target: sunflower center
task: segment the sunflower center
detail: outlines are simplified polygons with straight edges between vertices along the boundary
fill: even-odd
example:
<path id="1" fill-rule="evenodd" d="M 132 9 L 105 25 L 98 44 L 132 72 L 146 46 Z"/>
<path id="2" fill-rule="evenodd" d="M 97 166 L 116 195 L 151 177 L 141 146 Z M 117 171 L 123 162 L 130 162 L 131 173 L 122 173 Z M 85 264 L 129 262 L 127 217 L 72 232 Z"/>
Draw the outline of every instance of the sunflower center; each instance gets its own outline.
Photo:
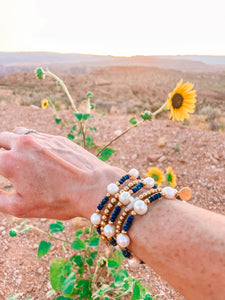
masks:
<path id="1" fill-rule="evenodd" d="M 172 175 L 169 173 L 167 173 L 166 176 L 168 182 L 171 182 L 172 180 Z"/>
<path id="2" fill-rule="evenodd" d="M 173 108 L 178 109 L 182 106 L 183 100 L 184 100 L 182 95 L 180 93 L 176 93 L 173 97 L 172 100 L 172 104 Z"/>
<path id="3" fill-rule="evenodd" d="M 150 176 L 156 181 L 158 181 L 159 177 L 157 174 L 154 173 Z"/>

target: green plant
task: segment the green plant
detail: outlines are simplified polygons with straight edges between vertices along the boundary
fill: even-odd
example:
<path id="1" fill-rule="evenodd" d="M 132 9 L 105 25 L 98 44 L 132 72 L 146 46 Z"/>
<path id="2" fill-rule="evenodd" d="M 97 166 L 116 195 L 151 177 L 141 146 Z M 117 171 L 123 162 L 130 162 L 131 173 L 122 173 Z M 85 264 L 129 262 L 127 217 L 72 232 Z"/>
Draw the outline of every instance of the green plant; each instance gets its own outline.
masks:
<path id="1" fill-rule="evenodd" d="M 124 256 L 117 251 L 112 252 L 108 251 L 104 256 L 100 256 L 98 245 L 100 241 L 99 237 L 91 225 L 82 229 L 76 230 L 72 241 L 64 237 L 57 236 L 65 230 L 65 225 L 61 222 L 57 221 L 49 225 L 49 231 L 46 232 L 34 226 L 29 224 L 29 220 L 26 220 L 21 223 L 16 225 L 9 233 L 12 238 L 18 234 L 23 234 L 30 230 L 35 230 L 47 237 L 39 243 L 37 254 L 38 258 L 45 256 L 51 251 L 52 242 L 55 240 L 61 241 L 63 249 L 67 252 L 71 252 L 70 258 L 66 259 L 58 257 L 51 261 L 49 275 L 52 289 L 46 293 L 46 297 L 53 297 L 52 300 L 87 299 L 93 299 L 98 300 L 105 299 L 122 299 L 124 295 L 129 295 L 131 299 L 135 300 L 142 299 L 155 299 L 149 292 L 149 288 L 144 286 L 139 280 L 129 276 L 127 271 L 121 268 Z M 8 300 L 15 300 L 22 294 L 18 293 L 9 297 Z M 25 299 L 33 299 L 32 296 Z"/>

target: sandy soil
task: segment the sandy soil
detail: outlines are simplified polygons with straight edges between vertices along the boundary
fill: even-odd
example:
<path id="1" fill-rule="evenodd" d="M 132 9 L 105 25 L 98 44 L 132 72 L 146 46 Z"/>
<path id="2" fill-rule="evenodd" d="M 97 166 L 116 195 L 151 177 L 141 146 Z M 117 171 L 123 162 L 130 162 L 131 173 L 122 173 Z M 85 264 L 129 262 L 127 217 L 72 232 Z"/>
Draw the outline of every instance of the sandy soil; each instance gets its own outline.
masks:
<path id="1" fill-rule="evenodd" d="M 163 121 L 158 120 L 143 124 L 141 128 L 135 129 L 113 145 L 117 151 L 108 162 L 128 170 L 133 166 L 142 171 L 142 176 L 149 166 L 157 166 L 163 169 L 171 165 L 176 172 L 179 187 L 188 186 L 192 188 L 193 192 L 192 204 L 220 213 L 225 214 L 225 187 L 223 182 L 225 166 L 225 134 L 209 131 L 204 131 L 173 123 L 169 120 Z M 37 259 L 37 250 L 40 240 L 44 238 L 40 233 L 32 232 L 12 238 L 8 234 L 9 229 L 13 227 L 14 223 L 22 221 L 10 216 L 0 214 L 0 299 L 6 299 L 9 295 L 19 292 L 24 292 L 20 300 L 32 295 L 36 299 L 42 300 L 47 299 L 45 295 L 47 291 L 51 289 L 48 273 L 51 258 L 65 255 L 59 243 L 54 243 L 53 251 L 41 259 Z M 56 125 L 49 110 L 42 110 L 36 107 L 30 107 L 0 104 L 0 131 L 11 130 L 17 126 L 22 126 L 53 134 L 67 135 L 66 129 Z M 131 274 L 143 279 L 143 283 L 149 285 L 153 294 L 163 294 L 157 299 L 185 299 L 151 269 L 144 264 Z M 97 122 L 96 126 L 98 130 L 94 137 L 98 144 L 103 144 L 127 127 L 130 116 L 119 116 L 111 115 Z M 32 219 L 31 223 L 46 231 L 51 221 L 43 219 Z M 68 237 L 72 236 L 76 226 L 74 220 L 66 221 L 67 228 L 65 233 Z M 0 177 L 0 188 L 11 190 L 10 182 Z M 179 151 L 175 151 L 173 147 L 179 147 Z M 65 116 L 70 112 L 64 112 Z"/>

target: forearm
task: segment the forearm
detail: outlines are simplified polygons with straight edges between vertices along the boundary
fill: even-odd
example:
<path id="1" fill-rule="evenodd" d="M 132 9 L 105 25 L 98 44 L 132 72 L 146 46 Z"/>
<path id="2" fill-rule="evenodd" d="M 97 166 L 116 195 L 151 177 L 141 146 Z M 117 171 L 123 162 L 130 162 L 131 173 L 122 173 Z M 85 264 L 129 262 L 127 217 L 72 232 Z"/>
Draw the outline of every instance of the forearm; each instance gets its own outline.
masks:
<path id="1" fill-rule="evenodd" d="M 160 200 L 151 205 L 147 214 L 141 217 L 136 217 L 129 232 L 131 240 L 130 248 L 132 252 L 155 270 L 160 275 L 182 294 L 187 299 L 207 299 L 214 300 L 224 299 L 225 291 L 225 224 L 224 217 L 214 213 L 182 202 L 178 200 Z"/>

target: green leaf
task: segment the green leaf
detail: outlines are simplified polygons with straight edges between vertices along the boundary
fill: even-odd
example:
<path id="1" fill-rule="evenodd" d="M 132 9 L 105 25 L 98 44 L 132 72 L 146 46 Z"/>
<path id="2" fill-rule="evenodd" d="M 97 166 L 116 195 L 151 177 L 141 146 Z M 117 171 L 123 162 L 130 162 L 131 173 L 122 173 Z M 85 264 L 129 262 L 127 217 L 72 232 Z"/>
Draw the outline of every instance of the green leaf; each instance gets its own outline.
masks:
<path id="1" fill-rule="evenodd" d="M 132 295 L 131 300 L 136 300 L 141 299 L 141 293 L 139 284 L 138 280 L 137 282 L 136 280 L 133 288 L 133 292 Z"/>
<path id="2" fill-rule="evenodd" d="M 61 222 L 60 221 L 56 221 L 56 223 L 53 223 L 49 225 L 50 229 L 50 232 L 53 233 L 60 232 L 64 230 L 65 229 L 65 225 Z"/>
<path id="3" fill-rule="evenodd" d="M 91 238 L 90 236 L 90 241 L 88 242 L 88 246 L 91 247 L 97 247 L 99 244 L 99 239 L 100 241 L 99 237 L 92 236 Z"/>
<path id="4" fill-rule="evenodd" d="M 10 236 L 13 237 L 17 236 L 17 232 L 14 230 L 10 230 L 9 233 Z"/>
<path id="5" fill-rule="evenodd" d="M 7 300 L 15 300 L 21 295 L 23 294 L 21 293 L 18 293 L 14 294 L 8 297 Z"/>
<path id="6" fill-rule="evenodd" d="M 28 297 L 24 300 L 33 300 L 34 298 L 35 297 L 30 297 L 32 296 Z"/>
<path id="7" fill-rule="evenodd" d="M 87 94 L 87 98 L 92 99 L 93 95 L 91 92 L 88 92 Z"/>
<path id="8" fill-rule="evenodd" d="M 41 241 L 39 245 L 37 256 L 39 258 L 40 258 L 47 254 L 49 251 L 51 247 L 51 243 L 46 241 Z"/>
<path id="9" fill-rule="evenodd" d="M 119 266 L 119 265 L 116 261 L 112 259 L 108 259 L 108 266 L 109 268 L 113 268 L 117 269 Z"/>
<path id="10" fill-rule="evenodd" d="M 53 260 L 50 265 L 50 281 L 53 289 L 57 292 L 59 292 L 59 289 L 62 290 L 62 287 L 67 276 L 71 273 L 73 264 L 72 263 L 71 261 L 65 260 L 61 258 L 57 258 Z"/>
<path id="11" fill-rule="evenodd" d="M 122 269 L 118 271 L 113 270 L 111 271 L 113 275 L 115 283 L 123 282 L 125 278 L 127 278 L 129 276 L 127 271 L 124 269 Z"/>
<path id="12" fill-rule="evenodd" d="M 75 138 L 73 134 L 69 133 L 67 136 L 68 139 L 73 140 Z"/>
<path id="13" fill-rule="evenodd" d="M 69 276 L 66 279 L 63 284 L 62 289 L 63 294 L 68 295 L 72 293 L 73 292 L 76 280 L 76 277 L 74 272 L 71 272 Z"/>
<path id="14" fill-rule="evenodd" d="M 98 251 L 92 251 L 94 252 L 90 252 L 90 256 L 93 260 L 94 259 L 97 257 L 98 253 Z"/>
<path id="15" fill-rule="evenodd" d="M 105 149 L 104 149 L 102 153 L 98 156 L 99 159 L 103 161 L 107 161 L 110 157 L 112 154 L 116 152 L 117 151 L 111 148 L 107 148 Z M 100 147 L 98 150 L 98 153 L 101 149 Z"/>
<path id="16" fill-rule="evenodd" d="M 87 258 L 86 261 L 89 266 L 93 266 L 94 264 L 92 259 L 91 258 Z"/>
<path id="17" fill-rule="evenodd" d="M 74 236 L 74 237 L 78 237 L 83 233 L 82 229 L 78 229 L 80 230 L 77 230 Z"/>
<path id="18" fill-rule="evenodd" d="M 86 226 L 88 227 L 85 227 L 84 234 L 89 234 L 90 228 L 90 226 Z"/>
<path id="19" fill-rule="evenodd" d="M 97 131 L 97 128 L 95 127 L 91 127 L 90 130 L 95 131 Z"/>
<path id="20" fill-rule="evenodd" d="M 121 266 L 124 259 L 124 257 L 121 253 L 121 252 L 116 250 L 114 253 L 114 259 L 117 263 L 120 267 Z"/>
<path id="21" fill-rule="evenodd" d="M 87 136 L 85 139 L 87 143 L 87 145 L 91 147 L 95 145 L 95 144 L 93 140 L 90 136 Z"/>
<path id="22" fill-rule="evenodd" d="M 70 260 L 75 262 L 77 265 L 78 266 L 80 267 L 83 266 L 83 260 L 81 256 L 82 255 L 74 255 Z"/>
<path id="23" fill-rule="evenodd" d="M 139 116 L 144 120 L 151 120 L 152 118 L 152 113 L 149 111 L 145 111 L 144 113 Z"/>
<path id="24" fill-rule="evenodd" d="M 71 248 L 74 250 L 84 250 L 86 249 L 86 245 L 85 244 L 80 238 L 76 237 L 71 245 Z"/>
<path id="25" fill-rule="evenodd" d="M 76 126 L 75 125 L 71 128 L 73 132 L 74 131 L 76 130 Z"/>
<path id="26" fill-rule="evenodd" d="M 55 300 L 53 299 L 58 300 L 74 300 L 74 299 L 69 297 L 59 296 L 59 297 L 52 299 Z"/>
<path id="27" fill-rule="evenodd" d="M 85 120 L 93 118 L 89 113 L 85 113 L 87 114 L 83 114 L 83 120 Z"/>
<path id="28" fill-rule="evenodd" d="M 95 105 L 94 107 L 94 104 L 91 103 L 90 106 L 91 109 L 94 109 Z"/>
<path id="29" fill-rule="evenodd" d="M 149 294 L 146 294 L 144 300 L 152 300 L 153 299 L 153 295 Z"/>
<path id="30" fill-rule="evenodd" d="M 55 118 L 55 121 L 58 125 L 61 121 L 61 119 L 59 118 Z"/>
<path id="31" fill-rule="evenodd" d="M 129 123 L 131 123 L 133 125 L 137 124 L 137 122 L 136 117 L 132 117 L 129 121 Z"/>
<path id="32" fill-rule="evenodd" d="M 80 122 L 81 121 L 83 116 L 83 114 L 81 113 L 74 113 L 74 114 L 77 118 Z"/>
<path id="33" fill-rule="evenodd" d="M 42 68 L 38 68 L 35 70 L 37 78 L 40 79 L 44 79 L 44 72 Z"/>
<path id="34" fill-rule="evenodd" d="M 80 279 L 76 287 L 81 288 L 80 290 L 79 288 L 79 294 L 81 297 L 81 299 L 90 299 L 90 298 L 92 295 L 92 293 L 90 289 L 90 284 L 91 284 L 89 280 Z"/>

